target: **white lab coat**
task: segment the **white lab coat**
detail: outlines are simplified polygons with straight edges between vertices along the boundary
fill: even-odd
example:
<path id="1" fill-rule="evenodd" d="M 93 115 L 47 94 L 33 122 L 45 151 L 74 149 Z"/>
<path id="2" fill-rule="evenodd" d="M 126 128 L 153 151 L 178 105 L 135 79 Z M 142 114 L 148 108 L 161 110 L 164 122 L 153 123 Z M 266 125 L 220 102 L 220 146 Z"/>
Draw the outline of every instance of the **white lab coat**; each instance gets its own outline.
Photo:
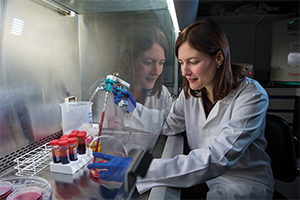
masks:
<path id="1" fill-rule="evenodd" d="M 156 94 L 152 96 L 147 96 L 144 105 L 136 102 L 136 107 L 132 113 L 126 113 L 114 104 L 114 99 L 113 94 L 109 95 L 107 104 L 106 111 L 103 128 L 116 129 L 134 129 L 152 133 L 155 134 L 160 134 L 161 130 L 171 108 L 172 104 L 172 97 L 170 93 L 167 88 L 163 86 L 160 98 L 158 100 Z M 99 117 L 98 121 L 100 121 L 104 103 L 105 91 L 100 93 L 100 97 L 97 104 L 98 105 L 97 112 Z"/>
<path id="2" fill-rule="evenodd" d="M 124 123 L 126 127 L 130 127 L 136 129 L 156 134 L 160 134 L 163 125 L 168 115 L 172 105 L 172 97 L 170 93 L 167 88 L 163 85 L 160 98 L 158 100 L 156 95 L 148 97 L 146 99 L 144 106 L 139 103 L 137 103 L 136 109 L 131 113 L 126 113 L 124 119 Z"/>
<path id="3" fill-rule="evenodd" d="M 155 186 L 188 187 L 201 183 L 206 182 L 210 190 L 207 195 L 207 199 L 268 199 L 272 198 L 274 183 L 273 176 L 270 164 L 270 159 L 264 150 L 265 150 L 267 143 L 264 137 L 265 121 L 265 116 L 268 106 L 268 96 L 265 90 L 261 87 L 257 81 L 249 78 L 245 78 L 238 88 L 234 90 L 226 97 L 215 104 L 208 117 L 206 119 L 202 99 L 192 97 L 186 100 L 182 91 L 179 98 L 175 101 L 164 126 L 164 134 L 169 135 L 173 135 L 186 130 L 189 147 L 193 150 L 187 155 L 178 155 L 173 158 L 167 159 L 154 159 L 149 168 L 145 178 L 139 178 L 136 184 L 138 191 L 142 193 Z"/>

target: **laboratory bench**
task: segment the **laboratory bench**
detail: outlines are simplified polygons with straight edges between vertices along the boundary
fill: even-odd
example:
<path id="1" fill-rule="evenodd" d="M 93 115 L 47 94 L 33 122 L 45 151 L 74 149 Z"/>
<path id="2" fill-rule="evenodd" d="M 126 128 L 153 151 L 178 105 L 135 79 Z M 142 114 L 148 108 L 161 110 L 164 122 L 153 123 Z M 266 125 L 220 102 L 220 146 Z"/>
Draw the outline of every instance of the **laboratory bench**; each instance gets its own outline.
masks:
<path id="1" fill-rule="evenodd" d="M 134 183 L 139 170 L 146 172 L 145 169 L 136 170 L 139 168 L 146 168 L 142 165 L 148 160 L 154 158 L 170 158 L 178 154 L 183 153 L 183 138 L 181 135 L 171 136 L 154 136 L 154 135 L 137 132 L 125 131 L 130 134 L 126 134 L 119 132 L 115 132 L 112 134 L 122 141 L 128 150 L 128 156 L 133 157 L 134 161 L 130 167 L 126 178 L 127 182 L 123 183 L 110 181 L 92 180 L 89 176 L 89 171 L 86 166 L 92 161 L 92 159 L 76 172 L 73 174 L 68 174 L 52 172 L 49 164 L 35 174 L 35 172 L 30 175 L 20 173 L 18 166 L 15 165 L 1 172 L 0 176 L 0 180 L 4 180 L 9 178 L 18 184 L 17 187 L 24 186 L 31 186 L 39 182 L 43 182 L 43 194 L 47 194 L 44 199 L 51 199 L 55 200 L 66 199 L 87 199 L 91 200 L 102 199 L 156 199 L 180 199 L 180 189 L 176 188 L 162 187 L 156 187 L 141 195 L 136 190 Z M 35 149 L 29 152 L 41 150 L 47 143 Z M 52 161 L 52 153 L 48 160 Z M 140 146 L 147 146 L 148 150 Z M 154 138 L 154 143 L 150 140 Z M 49 197 L 49 191 L 50 190 L 51 194 Z M 141 144 L 146 142 L 149 144 Z M 140 163 L 137 162 L 138 159 Z"/>

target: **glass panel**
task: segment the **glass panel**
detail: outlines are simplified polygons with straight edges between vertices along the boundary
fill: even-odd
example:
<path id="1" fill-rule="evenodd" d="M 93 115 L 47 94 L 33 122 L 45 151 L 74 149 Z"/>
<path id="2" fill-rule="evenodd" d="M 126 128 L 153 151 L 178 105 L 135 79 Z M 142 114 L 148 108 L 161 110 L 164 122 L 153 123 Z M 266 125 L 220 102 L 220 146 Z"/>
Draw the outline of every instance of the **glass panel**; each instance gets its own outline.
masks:
<path id="1" fill-rule="evenodd" d="M 165 83 L 170 85 L 174 84 L 173 78 L 174 74 L 174 30 L 172 20 L 168 9 L 165 7 L 156 9 L 158 2 L 163 2 L 167 5 L 165 0 L 160 1 L 150 1 L 144 4 L 153 6 L 153 9 L 121 12 L 102 12 L 80 15 L 79 19 L 80 25 L 80 39 L 82 82 L 82 94 L 83 100 L 88 101 L 92 96 L 95 90 L 100 84 L 105 82 L 107 75 L 113 75 L 116 71 L 119 75 L 119 78 L 130 84 L 129 90 L 132 94 L 134 99 L 137 103 L 137 107 L 132 113 L 127 113 L 121 110 L 114 102 L 114 97 L 112 92 L 109 93 L 105 111 L 105 115 L 103 125 L 103 135 L 107 129 L 130 133 L 134 130 L 141 131 L 133 137 L 139 137 L 139 141 L 146 141 L 144 148 L 150 150 L 153 146 L 152 141 L 155 141 L 161 130 L 164 120 L 168 113 L 172 103 L 172 99 L 171 95 L 172 89 L 161 85 Z M 93 106 L 93 122 L 101 125 L 101 122 L 106 94 L 106 90 L 101 90 L 92 98 Z M 153 136 L 149 140 L 149 133 Z"/>
<path id="2" fill-rule="evenodd" d="M 69 91 L 74 96 L 80 97 L 80 78 L 78 36 L 78 17 L 66 17 L 45 6 L 40 4 L 36 1 L 28 1 L 11 0 L 7 1 L 0 1 L 0 129 L 1 137 L 0 144 L 1 148 L 0 157 L 4 156 L 13 152 L 34 142 L 42 139 L 60 130 L 61 129 L 60 112 L 59 104 Z"/>

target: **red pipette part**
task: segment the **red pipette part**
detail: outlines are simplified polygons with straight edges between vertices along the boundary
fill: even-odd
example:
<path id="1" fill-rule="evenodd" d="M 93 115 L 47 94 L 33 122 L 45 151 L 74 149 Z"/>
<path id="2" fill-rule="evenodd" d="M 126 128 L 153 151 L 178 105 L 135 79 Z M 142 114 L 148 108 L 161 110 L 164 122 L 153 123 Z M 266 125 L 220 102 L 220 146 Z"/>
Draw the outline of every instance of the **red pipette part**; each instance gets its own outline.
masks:
<path id="1" fill-rule="evenodd" d="M 98 135 L 99 138 L 101 136 L 103 124 L 105 115 L 105 113 L 107 102 L 109 91 L 106 92 L 106 93 L 104 105 L 102 114 L 101 119 L 99 130 Z M 100 138 L 97 140 L 96 147 L 96 151 L 98 150 Z M 96 157 L 94 157 L 93 162 L 94 164 L 96 160 Z"/>

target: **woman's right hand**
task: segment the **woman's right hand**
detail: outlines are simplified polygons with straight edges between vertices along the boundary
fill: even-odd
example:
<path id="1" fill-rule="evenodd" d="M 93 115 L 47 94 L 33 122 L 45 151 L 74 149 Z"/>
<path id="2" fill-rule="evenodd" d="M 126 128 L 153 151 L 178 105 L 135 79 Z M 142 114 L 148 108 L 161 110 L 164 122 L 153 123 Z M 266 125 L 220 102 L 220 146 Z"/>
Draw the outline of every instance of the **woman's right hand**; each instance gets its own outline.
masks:
<path id="1" fill-rule="evenodd" d="M 127 90 L 121 90 L 121 91 L 115 86 L 113 86 L 113 90 L 112 90 L 114 97 L 114 103 L 123 110 L 127 113 L 131 113 L 136 107 L 136 101 L 134 99 L 132 94 Z"/>

